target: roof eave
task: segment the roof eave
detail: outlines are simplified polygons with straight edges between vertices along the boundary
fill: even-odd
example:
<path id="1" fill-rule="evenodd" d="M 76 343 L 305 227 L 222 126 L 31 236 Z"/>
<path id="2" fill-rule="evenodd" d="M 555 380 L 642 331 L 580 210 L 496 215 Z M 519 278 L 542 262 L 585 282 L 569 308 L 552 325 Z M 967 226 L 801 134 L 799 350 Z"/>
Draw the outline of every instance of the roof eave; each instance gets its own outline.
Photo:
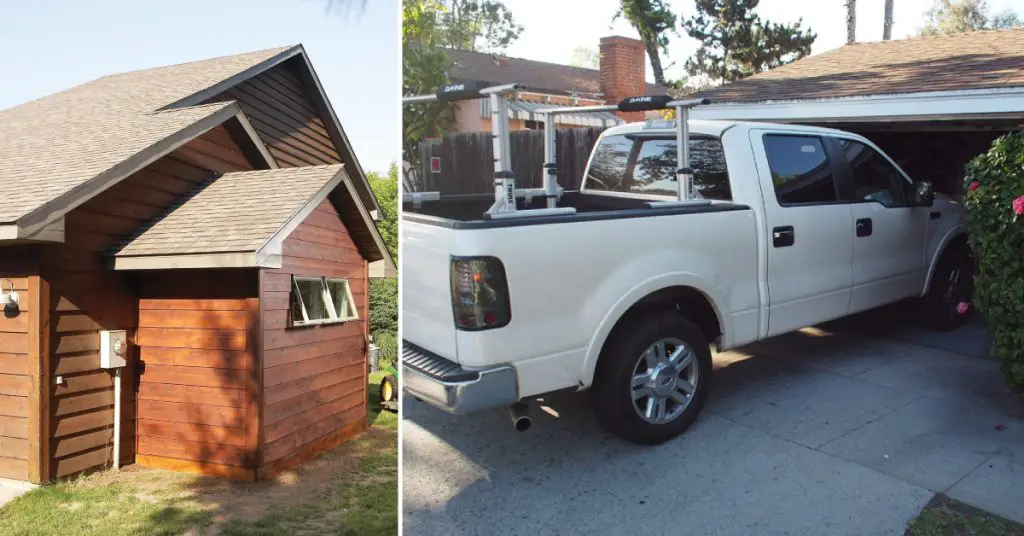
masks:
<path id="1" fill-rule="evenodd" d="M 962 119 L 999 116 L 1019 116 L 1024 114 L 1024 86 L 1014 87 L 886 94 L 840 97 L 828 99 L 803 99 L 771 100 L 752 102 L 714 102 L 709 105 L 697 107 L 691 112 L 692 119 L 716 119 L 720 120 L 822 122 L 909 121 Z"/>
<path id="2" fill-rule="evenodd" d="M 39 242 L 62 243 L 65 241 L 65 225 L 63 216 L 51 221 L 42 227 L 32 230 L 26 228 L 15 223 L 0 224 L 0 244 L 11 242 Z"/>
<path id="3" fill-rule="evenodd" d="M 281 268 L 281 255 L 260 256 L 259 252 L 226 252 L 156 255 L 119 256 L 108 258 L 107 263 L 114 271 L 145 271 L 152 270 L 242 268 Z"/>

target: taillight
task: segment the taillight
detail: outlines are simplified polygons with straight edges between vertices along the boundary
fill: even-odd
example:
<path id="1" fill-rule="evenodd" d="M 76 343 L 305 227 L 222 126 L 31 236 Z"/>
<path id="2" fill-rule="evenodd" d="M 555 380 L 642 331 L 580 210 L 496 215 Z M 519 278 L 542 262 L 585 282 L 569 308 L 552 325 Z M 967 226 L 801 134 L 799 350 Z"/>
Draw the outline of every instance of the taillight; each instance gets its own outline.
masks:
<path id="1" fill-rule="evenodd" d="M 500 260 L 494 257 L 453 257 L 451 261 L 451 282 L 452 302 L 456 328 L 465 331 L 474 331 L 498 328 L 508 325 L 511 319 L 511 314 L 506 275 L 503 265 Z"/>

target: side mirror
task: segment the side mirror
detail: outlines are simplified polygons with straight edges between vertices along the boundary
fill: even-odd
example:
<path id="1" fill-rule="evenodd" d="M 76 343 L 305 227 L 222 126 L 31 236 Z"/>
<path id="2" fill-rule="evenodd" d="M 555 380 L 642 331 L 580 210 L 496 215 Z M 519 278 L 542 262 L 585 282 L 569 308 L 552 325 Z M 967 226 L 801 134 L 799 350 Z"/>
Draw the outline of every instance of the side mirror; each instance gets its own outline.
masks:
<path id="1" fill-rule="evenodd" d="M 932 183 L 928 181 L 921 181 L 916 183 L 916 193 L 917 199 L 920 205 L 930 207 L 933 205 L 935 197 Z"/>

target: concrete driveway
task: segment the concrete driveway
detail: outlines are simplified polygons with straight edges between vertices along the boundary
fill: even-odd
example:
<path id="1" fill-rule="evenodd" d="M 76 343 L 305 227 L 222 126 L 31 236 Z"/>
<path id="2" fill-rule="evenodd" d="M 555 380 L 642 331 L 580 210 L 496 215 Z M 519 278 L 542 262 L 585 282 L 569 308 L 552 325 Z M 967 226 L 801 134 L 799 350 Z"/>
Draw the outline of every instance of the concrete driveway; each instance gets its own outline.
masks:
<path id="1" fill-rule="evenodd" d="M 523 534 L 672 534 L 731 535 L 766 534 L 899 535 L 936 491 L 1024 523 L 1024 402 L 1006 388 L 997 364 L 985 357 L 985 336 L 976 324 L 939 337 L 904 321 L 905 307 L 893 307 L 715 356 L 716 378 L 708 404 L 698 422 L 682 437 L 656 447 L 633 446 L 607 434 L 595 423 L 586 395 L 564 394 L 550 397 L 533 409 L 534 427 L 517 434 L 501 409 L 460 419 L 409 399 L 403 407 L 403 510 L 405 535 Z"/>

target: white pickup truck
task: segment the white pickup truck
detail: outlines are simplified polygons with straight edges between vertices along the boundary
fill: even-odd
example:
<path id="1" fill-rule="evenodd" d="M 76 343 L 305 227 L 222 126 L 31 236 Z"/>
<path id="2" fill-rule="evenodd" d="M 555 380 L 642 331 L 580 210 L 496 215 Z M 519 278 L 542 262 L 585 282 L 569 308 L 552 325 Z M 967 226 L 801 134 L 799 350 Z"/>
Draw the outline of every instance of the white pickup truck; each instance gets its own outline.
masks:
<path id="1" fill-rule="evenodd" d="M 943 195 L 932 194 L 930 182 L 915 182 L 865 137 L 832 129 L 788 125 L 696 120 L 688 122 L 693 196 L 704 203 L 677 203 L 677 134 L 675 122 L 658 121 L 614 127 L 603 133 L 592 153 L 580 191 L 560 191 L 556 207 L 573 207 L 574 212 L 503 218 L 481 217 L 493 200 L 491 196 L 443 196 L 431 202 L 405 203 L 402 224 L 402 296 L 403 380 L 405 393 L 455 414 L 508 405 L 520 430 L 530 426 L 524 406 L 532 397 L 563 389 L 589 390 L 598 419 L 606 428 L 631 442 L 657 444 L 683 433 L 701 411 L 712 381 L 711 344 L 721 351 L 911 297 L 919 297 L 937 329 L 954 329 L 963 318 L 961 303 L 971 299 L 971 266 L 961 206 Z M 546 202 L 542 197 L 515 201 L 522 212 Z"/>

